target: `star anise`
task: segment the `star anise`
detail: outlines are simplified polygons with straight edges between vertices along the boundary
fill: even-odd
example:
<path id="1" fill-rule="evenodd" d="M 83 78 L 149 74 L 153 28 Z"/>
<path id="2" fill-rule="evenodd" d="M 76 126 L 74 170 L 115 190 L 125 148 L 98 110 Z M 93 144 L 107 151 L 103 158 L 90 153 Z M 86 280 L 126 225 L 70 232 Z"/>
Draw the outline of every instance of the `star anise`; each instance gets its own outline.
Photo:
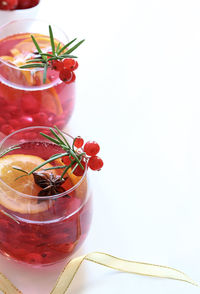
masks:
<path id="1" fill-rule="evenodd" d="M 34 180 L 37 185 L 43 189 L 38 193 L 38 196 L 48 196 L 60 194 L 60 193 L 65 192 L 65 190 L 61 185 L 67 180 L 58 175 L 54 175 L 53 173 L 48 173 L 43 171 L 39 171 L 37 172 L 33 172 Z M 44 199 L 38 199 L 38 202 L 42 201 Z M 66 197 L 70 198 L 69 195 L 66 195 Z"/>

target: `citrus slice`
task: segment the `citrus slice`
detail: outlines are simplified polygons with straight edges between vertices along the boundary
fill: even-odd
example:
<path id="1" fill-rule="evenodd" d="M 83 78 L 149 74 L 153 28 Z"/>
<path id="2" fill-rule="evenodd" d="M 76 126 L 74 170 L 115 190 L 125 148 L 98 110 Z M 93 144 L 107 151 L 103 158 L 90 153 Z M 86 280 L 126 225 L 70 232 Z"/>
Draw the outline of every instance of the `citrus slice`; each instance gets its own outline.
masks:
<path id="1" fill-rule="evenodd" d="M 38 51 L 37 50 L 29 34 L 29 38 L 27 38 L 24 40 L 18 43 L 14 48 L 19 50 L 21 52 L 26 53 L 30 53 L 36 51 Z M 50 38 L 47 36 L 37 35 L 33 34 L 35 38 L 41 49 L 51 48 L 50 47 Z M 59 42 L 58 41 L 54 39 L 55 45 L 56 46 L 57 46 Z"/>
<path id="2" fill-rule="evenodd" d="M 80 184 L 75 190 L 75 193 L 76 197 L 81 199 L 85 199 L 87 195 L 88 187 L 87 178 L 85 177 Z M 77 176 L 72 173 L 72 169 L 71 168 L 67 171 L 68 177 L 69 177 L 71 182 L 73 185 L 74 187 L 80 180 L 81 182 L 82 176 Z M 59 166 L 64 165 L 63 161 L 61 159 L 57 159 L 56 162 L 57 165 Z M 66 182 L 62 185 L 65 190 L 69 189 L 68 184 L 66 179 Z"/>
<path id="3" fill-rule="evenodd" d="M 30 172 L 34 168 L 44 162 L 42 158 L 32 155 L 16 154 L 14 155 L 8 155 L 0 158 L 0 177 L 5 183 L 16 191 L 16 192 L 12 190 L 8 187 L 2 183 L 0 183 L 0 204 L 10 210 L 24 214 L 32 214 L 42 212 L 48 209 L 52 205 L 52 201 L 42 201 L 38 203 L 37 199 L 23 196 L 18 194 L 17 191 L 26 194 L 36 196 L 41 189 L 34 181 L 33 175 L 22 177 L 16 180 L 17 176 L 18 177 L 24 173 L 13 168 L 14 167 Z M 49 164 L 45 164 L 45 168 L 49 168 L 53 165 Z"/>

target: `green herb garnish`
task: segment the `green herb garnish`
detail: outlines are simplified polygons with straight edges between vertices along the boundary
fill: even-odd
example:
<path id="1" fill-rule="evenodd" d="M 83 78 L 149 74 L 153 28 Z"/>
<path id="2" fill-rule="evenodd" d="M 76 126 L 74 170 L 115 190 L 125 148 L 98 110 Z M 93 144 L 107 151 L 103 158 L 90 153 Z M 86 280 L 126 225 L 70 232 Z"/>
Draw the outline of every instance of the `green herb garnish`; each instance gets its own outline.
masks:
<path id="1" fill-rule="evenodd" d="M 51 65 L 51 61 L 56 60 L 60 60 L 68 58 L 76 58 L 78 57 L 70 54 L 75 50 L 85 41 L 84 39 L 75 44 L 73 47 L 69 48 L 77 39 L 76 38 L 71 41 L 63 46 L 61 46 L 61 43 L 58 43 L 57 47 L 56 47 L 52 29 L 50 25 L 49 26 L 49 34 L 51 46 L 51 49 L 52 53 L 49 53 L 43 52 L 38 43 L 33 35 L 31 35 L 32 40 L 37 50 L 38 51 L 34 53 L 38 56 L 36 58 L 27 60 L 25 65 L 20 66 L 20 68 L 24 69 L 29 68 L 42 68 L 44 69 L 43 78 L 43 83 L 46 83 L 47 69 L 52 66 Z"/>

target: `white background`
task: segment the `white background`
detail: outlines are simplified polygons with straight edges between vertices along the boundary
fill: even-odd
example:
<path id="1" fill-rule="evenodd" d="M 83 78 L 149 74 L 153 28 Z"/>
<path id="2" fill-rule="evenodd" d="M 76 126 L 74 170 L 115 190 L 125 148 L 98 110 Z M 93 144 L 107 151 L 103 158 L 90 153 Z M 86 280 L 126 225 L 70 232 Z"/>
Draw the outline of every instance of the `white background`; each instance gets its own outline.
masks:
<path id="1" fill-rule="evenodd" d="M 38 13 L 38 17 L 63 27 L 70 39 L 76 37 L 87 40 L 77 52 L 80 66 L 77 72 L 77 94 L 76 107 L 69 125 L 72 135 L 82 135 L 86 139 L 94 139 L 101 144 L 101 152 L 105 165 L 102 171 L 93 175 L 94 212 L 93 221 L 89 235 L 79 254 L 87 253 L 91 251 L 104 251 L 120 257 L 175 267 L 185 272 L 195 280 L 200 281 L 200 113 L 200 2 L 193 0 L 187 1 L 170 0 L 166 1 L 154 0 L 106 0 L 96 1 L 42 0 Z M 97 265 L 85 263 L 81 268 L 68 293 L 73 294 L 127 293 L 147 294 L 174 293 L 188 294 L 199 293 L 199 289 L 180 282 L 136 276 L 128 274 L 120 274 Z M 48 294 L 52 288 L 62 266 L 41 270 L 26 270 L 1 258 L 0 270 L 7 274 L 25 294 Z"/>

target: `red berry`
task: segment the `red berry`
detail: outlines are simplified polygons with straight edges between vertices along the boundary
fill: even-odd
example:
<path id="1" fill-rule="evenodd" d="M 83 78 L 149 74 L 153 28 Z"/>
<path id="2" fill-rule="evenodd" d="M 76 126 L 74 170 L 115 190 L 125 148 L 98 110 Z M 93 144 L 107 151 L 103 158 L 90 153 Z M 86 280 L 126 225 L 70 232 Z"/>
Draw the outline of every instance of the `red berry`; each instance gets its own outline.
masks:
<path id="1" fill-rule="evenodd" d="M 18 129 L 20 127 L 20 123 L 19 120 L 15 119 L 11 119 L 10 121 L 9 119 L 9 123 L 13 128 Z"/>
<path id="2" fill-rule="evenodd" d="M 81 148 L 83 146 L 84 142 L 83 138 L 82 138 L 79 136 L 75 138 L 74 141 L 74 146 L 78 148 Z"/>
<path id="3" fill-rule="evenodd" d="M 40 103 L 39 99 L 38 99 L 32 95 L 30 94 L 25 94 L 21 99 L 21 105 L 24 112 L 32 114 L 38 112 L 38 111 L 40 107 Z"/>
<path id="4" fill-rule="evenodd" d="M 48 115 L 44 112 L 40 112 L 34 115 L 34 122 L 39 124 L 44 125 L 48 124 Z"/>
<path id="5" fill-rule="evenodd" d="M 63 62 L 58 60 L 52 60 L 51 66 L 52 64 L 52 69 L 56 70 L 57 71 L 61 71 L 63 68 Z"/>
<path id="6" fill-rule="evenodd" d="M 71 82 L 72 76 L 72 72 L 71 72 L 68 70 L 63 69 L 63 70 L 60 71 L 59 78 L 63 81 L 67 83 Z"/>
<path id="7" fill-rule="evenodd" d="M 74 175 L 78 176 L 82 176 L 83 175 L 85 170 L 85 166 L 86 164 L 84 160 L 81 160 L 81 163 L 83 167 L 83 169 L 78 165 L 74 171 L 73 172 Z M 74 165 L 75 166 L 77 163 L 74 164 Z M 72 167 L 73 169 L 73 166 Z"/>
<path id="8" fill-rule="evenodd" d="M 88 162 L 88 166 L 93 170 L 100 170 L 103 166 L 103 161 L 100 157 L 96 156 L 92 156 L 89 160 Z"/>
<path id="9" fill-rule="evenodd" d="M 0 117 L 0 126 L 4 124 L 6 122 L 4 118 L 2 117 Z"/>
<path id="10" fill-rule="evenodd" d="M 0 0 L 0 9 L 5 10 L 15 10 L 13 9 L 17 8 L 18 2 L 18 0 Z"/>
<path id="11" fill-rule="evenodd" d="M 84 150 L 88 156 L 94 156 L 100 151 L 100 147 L 98 143 L 94 141 L 88 141 L 84 146 Z"/>
<path id="12" fill-rule="evenodd" d="M 14 133 L 14 130 L 12 126 L 8 124 L 4 124 L 3 126 L 2 124 L 1 131 L 1 132 L 7 135 L 12 133 L 13 131 Z"/>
<path id="13" fill-rule="evenodd" d="M 72 78 L 70 82 L 71 83 L 75 81 L 76 77 L 77 76 L 73 73 L 75 72 L 72 72 Z"/>
<path id="14" fill-rule="evenodd" d="M 28 127 L 33 125 L 33 118 L 30 116 L 25 116 L 25 115 L 20 118 L 20 123 L 22 126 L 23 127 Z"/>
<path id="15" fill-rule="evenodd" d="M 64 69 L 71 71 L 73 71 L 77 69 L 78 67 L 78 62 L 73 59 L 67 58 L 69 59 L 64 59 L 63 61 Z"/>
<path id="16" fill-rule="evenodd" d="M 72 156 L 70 160 L 70 157 L 68 156 L 64 156 L 63 158 L 62 156 L 62 160 L 65 165 L 70 165 L 71 164 L 71 160 L 74 160 L 74 159 Z"/>
<path id="17" fill-rule="evenodd" d="M 21 9 L 26 9 L 31 8 L 37 5 L 38 5 L 39 1 L 40 0 L 18 0 L 19 2 L 18 7 L 16 8 Z"/>

